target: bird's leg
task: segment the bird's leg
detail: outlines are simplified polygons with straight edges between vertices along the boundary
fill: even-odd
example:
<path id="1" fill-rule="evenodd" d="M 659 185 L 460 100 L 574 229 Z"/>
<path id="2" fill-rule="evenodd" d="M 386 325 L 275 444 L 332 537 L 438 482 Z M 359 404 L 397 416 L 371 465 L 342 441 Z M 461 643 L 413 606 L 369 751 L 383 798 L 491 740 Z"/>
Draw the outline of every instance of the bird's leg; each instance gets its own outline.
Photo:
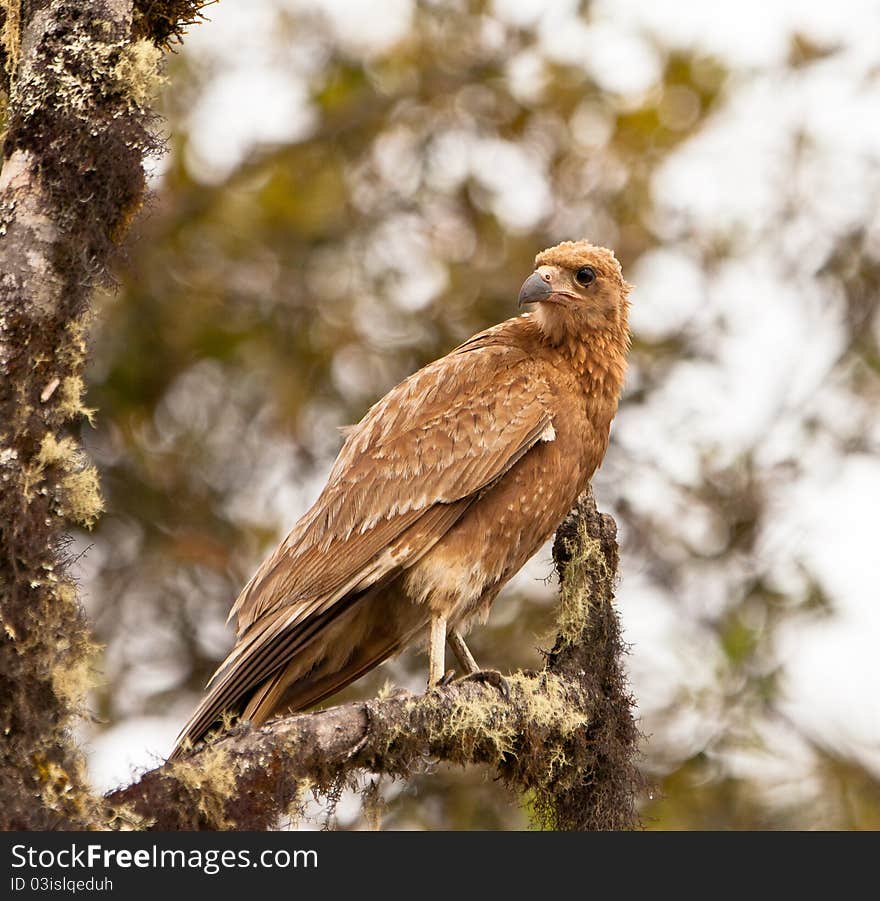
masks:
<path id="1" fill-rule="evenodd" d="M 447 622 L 446 617 L 438 615 L 431 620 L 429 655 L 428 688 L 433 687 L 439 684 L 445 673 L 445 649 Z"/>
<path id="2" fill-rule="evenodd" d="M 456 657 L 464 670 L 466 675 L 470 675 L 479 671 L 480 669 L 467 646 L 461 633 L 457 629 L 453 628 L 448 632 L 448 642 Z"/>

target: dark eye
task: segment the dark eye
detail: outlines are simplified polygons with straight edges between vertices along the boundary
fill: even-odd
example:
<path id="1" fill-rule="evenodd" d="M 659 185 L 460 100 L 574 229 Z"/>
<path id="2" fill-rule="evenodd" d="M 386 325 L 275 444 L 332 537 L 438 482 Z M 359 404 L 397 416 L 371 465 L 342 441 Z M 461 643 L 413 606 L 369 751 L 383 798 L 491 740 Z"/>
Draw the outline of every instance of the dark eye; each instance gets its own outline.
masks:
<path id="1" fill-rule="evenodd" d="M 581 286 L 587 286 L 594 282 L 596 278 L 595 270 L 590 266 L 579 268 L 575 274 L 575 279 Z"/>

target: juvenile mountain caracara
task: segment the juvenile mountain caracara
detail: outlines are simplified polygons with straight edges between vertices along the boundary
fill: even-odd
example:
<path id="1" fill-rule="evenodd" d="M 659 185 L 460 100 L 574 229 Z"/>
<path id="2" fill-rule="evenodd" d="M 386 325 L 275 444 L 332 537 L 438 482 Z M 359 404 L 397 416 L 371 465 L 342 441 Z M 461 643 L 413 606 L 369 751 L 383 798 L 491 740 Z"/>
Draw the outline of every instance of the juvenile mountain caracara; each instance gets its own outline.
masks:
<path id="1" fill-rule="evenodd" d="M 554 532 L 603 459 L 625 372 L 628 343 L 628 286 L 612 251 L 583 242 L 564 242 L 539 254 L 519 296 L 519 304 L 535 304 L 535 309 L 480 333 L 400 383 L 374 405 L 348 435 L 319 498 L 243 589 L 229 615 L 237 621 L 237 643 L 209 682 L 209 691 L 182 731 L 172 756 L 204 737 L 226 711 L 259 726 L 276 713 L 300 711 L 319 703 L 424 635 L 429 636 L 429 686 L 444 678 L 447 640 L 468 675 L 479 671 L 461 636 L 471 622 L 484 616 L 502 587 Z"/>

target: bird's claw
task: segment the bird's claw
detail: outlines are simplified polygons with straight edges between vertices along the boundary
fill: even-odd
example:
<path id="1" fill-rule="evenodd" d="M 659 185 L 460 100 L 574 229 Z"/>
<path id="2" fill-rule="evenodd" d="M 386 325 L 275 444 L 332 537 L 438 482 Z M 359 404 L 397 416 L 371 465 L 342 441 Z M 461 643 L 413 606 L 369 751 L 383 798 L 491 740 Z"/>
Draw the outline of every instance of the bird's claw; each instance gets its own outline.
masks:
<path id="1" fill-rule="evenodd" d="M 491 685 L 497 689 L 505 701 L 510 700 L 510 687 L 506 678 L 499 672 L 495 670 L 480 670 L 463 677 L 462 681 L 476 681 Z"/>
<path id="2" fill-rule="evenodd" d="M 437 683 L 437 687 L 444 687 L 449 685 L 453 680 L 455 676 L 455 669 L 449 669 L 444 675 Z"/>

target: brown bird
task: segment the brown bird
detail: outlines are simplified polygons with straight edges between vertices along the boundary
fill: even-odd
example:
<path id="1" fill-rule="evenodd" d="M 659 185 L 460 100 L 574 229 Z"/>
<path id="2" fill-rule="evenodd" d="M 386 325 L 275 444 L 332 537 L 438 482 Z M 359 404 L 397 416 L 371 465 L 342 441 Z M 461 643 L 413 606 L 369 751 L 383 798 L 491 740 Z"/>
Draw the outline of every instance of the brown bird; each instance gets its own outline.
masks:
<path id="1" fill-rule="evenodd" d="M 535 272 L 523 283 L 518 304 L 536 304 L 535 309 L 480 333 L 395 386 L 349 432 L 320 497 L 246 585 L 229 614 L 237 619 L 237 642 L 209 683 L 209 692 L 182 731 L 172 756 L 204 737 L 226 711 L 259 726 L 276 713 L 301 711 L 327 698 L 425 634 L 429 634 L 429 686 L 444 678 L 447 640 L 468 675 L 479 670 L 461 635 L 475 619 L 485 619 L 496 594 L 552 534 L 603 459 L 625 372 L 628 344 L 628 286 L 612 251 L 583 242 L 564 242 L 537 255 Z"/>

